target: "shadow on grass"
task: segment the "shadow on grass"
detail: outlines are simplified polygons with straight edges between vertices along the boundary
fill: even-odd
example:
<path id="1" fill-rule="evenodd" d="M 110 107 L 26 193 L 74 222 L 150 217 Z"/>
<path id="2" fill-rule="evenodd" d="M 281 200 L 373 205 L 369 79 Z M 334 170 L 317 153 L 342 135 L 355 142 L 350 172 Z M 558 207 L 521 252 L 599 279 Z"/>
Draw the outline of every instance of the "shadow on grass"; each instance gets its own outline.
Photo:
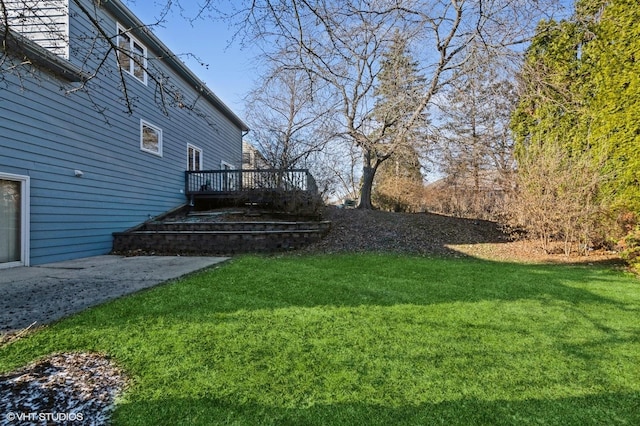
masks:
<path id="1" fill-rule="evenodd" d="M 593 266 L 525 265 L 469 259 L 433 259 L 403 256 L 365 254 L 324 256 L 240 257 L 217 269 L 206 271 L 84 312 L 0 350 L 5 368 L 54 351 L 97 351 L 112 354 L 136 380 L 133 387 L 115 413 L 116 424 L 306 424 L 310 425 L 395 424 L 514 424 L 640 424 L 637 359 L 638 329 L 636 320 L 640 307 L 640 287 L 636 278 Z M 618 391 L 581 397 L 571 396 L 604 390 Z M 392 401 L 389 406 L 375 405 L 380 401 Z"/>
<path id="2" fill-rule="evenodd" d="M 512 301 L 526 299 L 566 302 L 570 306 L 586 303 L 602 304 L 625 310 L 640 310 L 638 300 L 628 302 L 625 297 L 637 295 L 637 291 L 620 297 L 614 287 L 619 288 L 622 282 L 637 287 L 637 279 L 613 272 L 609 268 L 596 266 L 536 265 L 504 263 L 475 259 L 432 259 L 398 255 L 352 254 L 348 255 L 262 257 L 250 256 L 235 259 L 223 267 L 208 271 L 113 302 L 118 315 L 114 318 L 112 310 L 92 309 L 92 313 L 98 315 L 104 311 L 105 320 L 113 325 L 122 320 L 129 321 L 160 317 L 198 320 L 216 313 L 297 307 L 333 306 L 338 307 L 413 305 L 425 306 L 445 303 L 491 301 Z"/>
<path id="3" fill-rule="evenodd" d="M 134 402 L 119 406 L 115 413 L 114 424 L 161 424 L 184 425 L 319 425 L 437 425 L 541 425 L 621 425 L 640 424 L 640 393 L 611 393 L 551 400 L 482 401 L 474 399 L 466 399 L 414 406 L 386 407 L 356 403 L 350 403 L 312 406 L 307 408 L 277 408 L 256 404 L 232 404 L 214 399 L 159 400 L 151 402 Z"/>

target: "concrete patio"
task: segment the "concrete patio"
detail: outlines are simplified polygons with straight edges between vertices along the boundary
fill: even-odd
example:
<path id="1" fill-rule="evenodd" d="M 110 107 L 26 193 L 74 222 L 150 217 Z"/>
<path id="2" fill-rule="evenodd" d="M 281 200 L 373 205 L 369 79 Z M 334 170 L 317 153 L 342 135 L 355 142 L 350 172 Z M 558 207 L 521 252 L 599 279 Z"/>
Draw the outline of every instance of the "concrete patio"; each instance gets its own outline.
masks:
<path id="1" fill-rule="evenodd" d="M 152 256 L 124 257 L 120 256 L 106 255 L 85 258 L 30 267 L 0 269 L 0 335 L 46 324 L 91 307 L 125 295 L 169 281 L 228 260 L 226 257 Z"/>

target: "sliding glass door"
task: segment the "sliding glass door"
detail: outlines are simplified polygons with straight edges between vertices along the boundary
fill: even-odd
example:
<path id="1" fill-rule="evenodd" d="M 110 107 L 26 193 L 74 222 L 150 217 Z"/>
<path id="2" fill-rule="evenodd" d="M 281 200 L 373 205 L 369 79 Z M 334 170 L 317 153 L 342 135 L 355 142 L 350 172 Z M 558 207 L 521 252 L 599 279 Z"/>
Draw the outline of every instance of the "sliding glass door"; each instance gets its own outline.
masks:
<path id="1" fill-rule="evenodd" d="M 28 265 L 28 177 L 24 177 L 16 176 L 14 180 L 6 175 L 0 174 L 0 266 Z"/>

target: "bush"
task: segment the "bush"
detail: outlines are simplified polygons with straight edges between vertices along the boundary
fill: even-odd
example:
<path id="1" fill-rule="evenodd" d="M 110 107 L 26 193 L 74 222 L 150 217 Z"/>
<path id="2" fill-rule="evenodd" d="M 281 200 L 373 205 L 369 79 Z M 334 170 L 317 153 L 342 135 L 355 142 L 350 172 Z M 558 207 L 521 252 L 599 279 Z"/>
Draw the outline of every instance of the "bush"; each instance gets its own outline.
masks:
<path id="1" fill-rule="evenodd" d="M 521 156 L 517 175 L 517 190 L 508 207 L 507 224 L 514 229 L 523 229 L 530 236 L 539 240 L 543 249 L 549 253 L 550 244 L 557 241 L 563 242 L 565 256 L 574 251 L 584 254 L 597 243 L 602 241 L 610 228 L 609 210 L 600 190 L 605 178 L 601 173 L 600 168 L 588 152 L 569 154 L 557 143 L 548 143 L 536 146 L 529 146 L 525 155 Z"/>
<path id="2" fill-rule="evenodd" d="M 380 210 L 399 212 L 415 212 L 419 211 L 421 206 L 423 186 L 422 182 L 412 178 L 400 176 L 377 181 L 373 193 L 373 202 Z"/>
<path id="3" fill-rule="evenodd" d="M 640 225 L 636 225 L 636 227 L 632 230 L 623 238 L 619 241 L 619 246 L 621 257 L 633 268 L 638 271 L 640 271 Z"/>

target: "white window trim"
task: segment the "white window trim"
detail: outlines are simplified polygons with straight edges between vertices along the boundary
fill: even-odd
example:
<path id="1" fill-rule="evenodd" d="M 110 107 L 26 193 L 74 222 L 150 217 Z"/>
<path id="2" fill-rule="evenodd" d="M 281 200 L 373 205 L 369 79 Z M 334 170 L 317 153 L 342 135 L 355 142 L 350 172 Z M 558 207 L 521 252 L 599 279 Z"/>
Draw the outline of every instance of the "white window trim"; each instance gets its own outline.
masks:
<path id="1" fill-rule="evenodd" d="M 20 175 L 4 173 L 0 173 L 0 179 L 15 181 L 21 182 L 21 259 L 17 262 L 0 263 L 0 269 L 19 266 L 30 267 L 30 177 L 25 175 Z"/>
<path id="2" fill-rule="evenodd" d="M 145 152 L 161 157 L 163 156 L 163 132 L 161 128 L 142 119 L 140 121 L 139 133 L 140 131 L 140 149 Z M 158 142 L 158 151 L 151 150 L 144 147 L 144 134 L 143 130 L 145 126 L 149 127 L 155 130 L 158 134 L 159 139 Z"/>
<path id="3" fill-rule="evenodd" d="M 227 168 L 224 166 L 228 166 L 229 171 L 230 170 L 235 170 L 235 167 L 231 164 L 223 160 L 222 159 L 220 169 L 222 170 L 226 170 Z"/>
<path id="4" fill-rule="evenodd" d="M 142 64 L 144 73 L 142 79 L 138 78 L 135 74 L 131 69 L 127 69 L 121 68 L 118 56 L 116 57 L 117 65 L 120 68 L 126 73 L 130 75 L 135 79 L 145 85 L 149 84 L 148 83 L 148 74 L 147 70 L 148 56 L 148 49 L 145 44 L 141 43 L 137 38 L 133 36 L 130 30 L 125 28 L 121 24 L 117 23 L 116 34 L 116 46 L 120 47 L 119 46 L 119 41 L 118 40 L 121 32 L 125 33 L 130 40 L 131 45 L 129 47 L 132 52 L 133 43 L 136 43 L 143 48 L 143 53 L 144 59 Z M 130 58 L 130 63 L 132 67 L 134 63 L 133 58 Z M 118 55 L 120 54 L 120 51 L 117 51 Z"/>
<path id="5" fill-rule="evenodd" d="M 203 170 L 203 162 L 204 164 L 203 156 L 203 152 L 202 148 L 196 146 L 190 143 L 187 143 L 187 152 L 189 156 L 189 149 L 191 149 L 199 151 L 200 155 L 199 156 L 199 171 Z M 189 170 L 189 163 L 190 159 L 188 157 L 187 159 L 187 170 Z"/>

